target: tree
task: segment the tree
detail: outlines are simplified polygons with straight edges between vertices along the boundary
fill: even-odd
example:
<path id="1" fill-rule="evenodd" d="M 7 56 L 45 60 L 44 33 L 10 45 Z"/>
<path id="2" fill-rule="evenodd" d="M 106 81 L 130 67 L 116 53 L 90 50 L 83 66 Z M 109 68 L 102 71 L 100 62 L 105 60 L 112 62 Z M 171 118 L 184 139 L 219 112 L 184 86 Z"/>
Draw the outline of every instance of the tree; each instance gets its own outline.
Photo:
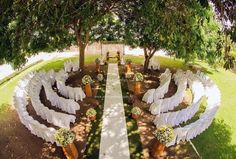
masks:
<path id="1" fill-rule="evenodd" d="M 206 59 L 211 59 L 218 56 L 215 52 L 213 44 L 219 40 L 215 38 L 219 29 L 215 20 L 211 18 L 213 16 L 212 11 L 208 8 L 203 8 L 197 0 L 185 0 L 180 2 L 172 0 L 162 1 L 148 0 L 150 1 L 140 0 L 135 3 L 128 8 L 126 13 L 120 16 L 124 22 L 126 26 L 125 40 L 129 45 L 142 47 L 144 50 L 145 61 L 144 66 L 144 71 L 146 72 L 151 58 L 157 50 L 162 49 L 170 50 L 176 52 L 176 57 L 183 58 L 187 61 L 197 58 Z M 214 38 L 207 37 L 214 34 Z M 208 24 L 212 23 L 212 25 Z"/>
<path id="2" fill-rule="evenodd" d="M 86 45 L 91 41 L 92 28 L 108 13 L 115 9 L 122 1 L 102 0 L 82 0 L 78 1 L 74 0 L 65 1 L 55 0 L 40 1 L 36 0 L 28 1 L 16 0 L 8 1 L 0 1 L 3 3 L 1 11 L 0 27 L 1 25 L 0 35 L 3 35 L 0 46 L 1 54 L 0 59 L 9 62 L 13 62 L 15 68 L 26 61 L 25 57 L 38 53 L 40 51 L 48 51 L 61 50 L 68 47 L 73 44 L 79 45 L 80 57 L 80 68 L 84 69 L 84 53 Z"/>
<path id="3" fill-rule="evenodd" d="M 230 35 L 231 40 L 234 42 L 236 42 L 236 1 L 234 0 L 199 0 L 199 1 L 203 7 L 209 7 L 209 2 L 210 2 L 214 5 L 214 9 L 217 16 L 220 20 L 222 24 L 224 30 L 226 34 Z"/>

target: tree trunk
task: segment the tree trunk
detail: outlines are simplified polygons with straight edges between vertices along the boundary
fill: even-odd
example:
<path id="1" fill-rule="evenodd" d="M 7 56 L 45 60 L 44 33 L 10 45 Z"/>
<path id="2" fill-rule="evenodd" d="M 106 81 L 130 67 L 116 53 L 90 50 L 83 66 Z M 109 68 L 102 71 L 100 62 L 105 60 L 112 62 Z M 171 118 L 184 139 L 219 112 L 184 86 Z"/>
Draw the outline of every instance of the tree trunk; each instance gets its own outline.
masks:
<path id="1" fill-rule="evenodd" d="M 79 58 L 80 56 L 79 63 L 81 71 L 85 70 L 84 69 L 85 53 L 85 47 L 83 46 L 79 46 Z"/>
<path id="2" fill-rule="evenodd" d="M 150 63 L 150 59 L 152 58 L 156 51 L 156 50 L 154 47 L 153 49 L 149 48 L 149 49 L 146 47 L 144 47 L 144 54 L 145 58 L 144 67 L 144 73 L 147 73 L 149 64 Z"/>
<path id="3" fill-rule="evenodd" d="M 149 64 L 150 62 L 150 57 L 148 56 L 149 57 L 145 57 L 144 68 L 144 72 L 147 73 Z"/>
<path id="4" fill-rule="evenodd" d="M 78 20 L 74 20 L 74 31 L 76 35 L 77 43 L 77 44 L 79 47 L 79 54 L 80 60 L 79 58 L 80 66 L 80 70 L 83 71 L 84 69 L 85 53 L 85 48 L 89 40 L 89 32 L 86 32 L 86 35 L 85 42 L 83 42 L 82 33 L 83 30 L 81 26 L 80 25 L 81 21 L 80 19 L 79 24 L 77 24 Z"/>

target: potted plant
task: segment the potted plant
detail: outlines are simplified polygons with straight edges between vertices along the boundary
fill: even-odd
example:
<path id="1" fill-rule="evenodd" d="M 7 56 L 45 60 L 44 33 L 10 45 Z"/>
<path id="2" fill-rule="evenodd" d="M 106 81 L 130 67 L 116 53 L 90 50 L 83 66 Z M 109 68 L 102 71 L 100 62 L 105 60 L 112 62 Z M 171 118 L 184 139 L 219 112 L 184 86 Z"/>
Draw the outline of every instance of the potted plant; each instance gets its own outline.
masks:
<path id="1" fill-rule="evenodd" d="M 131 67 L 132 61 L 131 59 L 127 59 L 126 62 L 126 73 L 130 73 L 132 68 L 131 69 L 132 65 Z"/>
<path id="2" fill-rule="evenodd" d="M 59 129 L 58 129 L 54 135 L 55 138 L 58 144 L 62 146 L 63 151 L 67 159 L 77 159 L 78 157 L 78 152 L 76 147 L 73 142 L 74 142 L 75 138 L 75 133 L 65 128 L 61 128 Z"/>
<path id="3" fill-rule="evenodd" d="M 95 109 L 93 108 L 89 108 L 86 113 L 86 115 L 90 120 L 91 121 L 97 120 L 96 119 L 96 115 L 97 113 Z"/>
<path id="4" fill-rule="evenodd" d="M 100 59 L 98 58 L 97 57 L 95 61 L 96 65 L 96 72 L 100 72 Z"/>
<path id="5" fill-rule="evenodd" d="M 165 144 L 173 140 L 174 136 L 174 131 L 172 127 L 164 125 L 165 126 L 162 126 L 156 129 L 155 133 L 154 131 L 155 138 L 156 136 L 157 141 L 154 145 L 153 150 L 153 156 L 162 156 L 164 154 Z"/>
<path id="6" fill-rule="evenodd" d="M 91 97 L 92 95 L 91 83 L 93 82 L 92 78 L 88 75 L 86 75 L 82 78 L 82 82 L 85 86 L 85 93 L 87 97 Z"/>
<path id="7" fill-rule="evenodd" d="M 131 111 L 132 115 L 132 118 L 136 119 L 140 117 L 138 116 L 140 116 L 142 112 L 140 108 L 136 106 L 134 107 L 133 107 Z"/>
<path id="8" fill-rule="evenodd" d="M 134 88 L 134 93 L 135 95 L 139 95 L 141 92 L 141 83 L 144 79 L 143 75 L 140 73 L 135 73 L 134 78 L 135 83 Z"/>
<path id="9" fill-rule="evenodd" d="M 103 74 L 99 73 L 97 76 L 97 78 L 99 82 L 103 81 L 104 77 Z"/>

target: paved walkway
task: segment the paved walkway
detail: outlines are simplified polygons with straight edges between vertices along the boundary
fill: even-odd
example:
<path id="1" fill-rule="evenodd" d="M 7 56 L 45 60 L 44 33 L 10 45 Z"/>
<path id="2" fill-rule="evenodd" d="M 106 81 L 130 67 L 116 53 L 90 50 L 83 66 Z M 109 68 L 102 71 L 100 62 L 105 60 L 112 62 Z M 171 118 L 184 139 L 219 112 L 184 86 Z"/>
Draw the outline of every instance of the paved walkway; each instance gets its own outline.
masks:
<path id="1" fill-rule="evenodd" d="M 120 78 L 118 72 L 118 68 L 117 64 L 109 64 L 108 66 L 108 70 L 106 88 L 105 100 L 104 107 L 103 118 L 103 122 L 101 136 L 100 150 L 99 159 L 130 159 L 129 147 L 128 140 L 126 125 L 124 109 L 121 89 Z"/>

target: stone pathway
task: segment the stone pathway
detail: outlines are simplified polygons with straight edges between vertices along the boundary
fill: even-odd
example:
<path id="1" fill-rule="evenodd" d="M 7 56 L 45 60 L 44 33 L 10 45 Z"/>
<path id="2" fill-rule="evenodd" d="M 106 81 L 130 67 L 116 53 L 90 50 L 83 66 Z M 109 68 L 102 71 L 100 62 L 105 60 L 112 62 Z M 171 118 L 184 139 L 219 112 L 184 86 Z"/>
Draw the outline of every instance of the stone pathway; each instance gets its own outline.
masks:
<path id="1" fill-rule="evenodd" d="M 109 64 L 108 67 L 107 79 L 106 86 L 106 90 L 104 107 L 103 114 L 103 122 L 101 136 L 99 159 L 130 159 L 129 147 L 128 140 L 126 125 L 123 103 L 121 88 L 120 79 L 118 71 L 118 67 L 117 64 Z"/>

